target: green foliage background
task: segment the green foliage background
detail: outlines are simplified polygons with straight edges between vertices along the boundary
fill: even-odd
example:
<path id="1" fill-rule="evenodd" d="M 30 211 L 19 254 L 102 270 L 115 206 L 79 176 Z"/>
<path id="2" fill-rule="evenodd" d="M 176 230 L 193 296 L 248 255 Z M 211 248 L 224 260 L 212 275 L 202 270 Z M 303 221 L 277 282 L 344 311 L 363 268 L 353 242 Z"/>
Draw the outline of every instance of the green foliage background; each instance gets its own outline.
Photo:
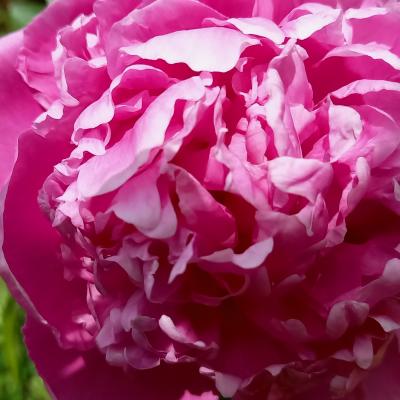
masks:
<path id="1" fill-rule="evenodd" d="M 36 372 L 34 367 L 27 356 L 21 335 L 21 328 L 24 321 L 24 315 L 22 311 L 9 294 L 3 281 L 0 281 L 0 400 L 48 400 L 49 398 L 42 381 Z"/>
<path id="2" fill-rule="evenodd" d="M 27 24 L 46 4 L 46 0 L 0 0 L 0 33 L 3 34 L 15 30 L 19 29 Z"/>
<path id="3" fill-rule="evenodd" d="M 4 282 L 0 278 L 0 400 L 49 400 L 50 398 L 41 379 L 37 374 L 33 365 L 28 358 L 21 335 L 21 330 L 24 320 L 24 313 L 18 305 L 11 297 Z M 19 29 L 26 25 L 46 4 L 46 0 L 0 0 L 0 35 Z"/>

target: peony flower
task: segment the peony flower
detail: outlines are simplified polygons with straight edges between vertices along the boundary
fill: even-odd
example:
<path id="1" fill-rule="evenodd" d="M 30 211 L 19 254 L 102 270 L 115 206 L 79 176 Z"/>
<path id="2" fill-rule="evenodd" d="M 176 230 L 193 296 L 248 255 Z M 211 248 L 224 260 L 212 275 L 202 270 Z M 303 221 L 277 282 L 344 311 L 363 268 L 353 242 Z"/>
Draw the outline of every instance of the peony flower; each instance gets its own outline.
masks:
<path id="1" fill-rule="evenodd" d="M 212 400 L 220 395 L 237 400 L 399 399 L 400 273 L 400 3 L 386 0 L 233 0 L 56 0 L 25 29 L 0 40 L 0 126 L 0 173 L 2 273 L 17 300 L 28 311 L 24 334 L 29 353 L 53 396 L 58 399 Z"/>

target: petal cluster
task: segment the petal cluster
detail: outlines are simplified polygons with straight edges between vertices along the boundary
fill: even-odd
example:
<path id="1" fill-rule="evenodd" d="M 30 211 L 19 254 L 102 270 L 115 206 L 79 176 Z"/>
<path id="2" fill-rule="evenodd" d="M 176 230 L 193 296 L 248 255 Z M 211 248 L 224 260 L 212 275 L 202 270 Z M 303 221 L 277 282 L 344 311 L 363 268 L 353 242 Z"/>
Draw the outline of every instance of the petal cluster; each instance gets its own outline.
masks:
<path id="1" fill-rule="evenodd" d="M 400 103 L 400 7 L 396 1 L 360 0 L 291 1 L 241 0 L 230 2 L 214 0 L 55 0 L 24 32 L 23 43 L 12 44 L 19 49 L 11 81 L 25 94 L 13 106 L 29 108 L 26 120 L 16 121 L 15 111 L 0 120 L 10 127 L 5 149 L 12 148 L 4 160 L 5 172 L 0 174 L 3 242 L 2 268 L 12 290 L 29 313 L 25 339 L 39 370 L 57 399 L 86 398 L 80 387 L 89 382 L 93 399 L 217 399 L 217 394 L 237 400 L 378 399 L 382 383 L 388 387 L 385 399 L 397 399 L 400 387 L 393 375 L 400 362 L 396 342 L 400 326 Z M 44 352 L 43 342 L 48 341 L 52 354 Z M 2 39 L 0 51 L 8 47 Z"/>

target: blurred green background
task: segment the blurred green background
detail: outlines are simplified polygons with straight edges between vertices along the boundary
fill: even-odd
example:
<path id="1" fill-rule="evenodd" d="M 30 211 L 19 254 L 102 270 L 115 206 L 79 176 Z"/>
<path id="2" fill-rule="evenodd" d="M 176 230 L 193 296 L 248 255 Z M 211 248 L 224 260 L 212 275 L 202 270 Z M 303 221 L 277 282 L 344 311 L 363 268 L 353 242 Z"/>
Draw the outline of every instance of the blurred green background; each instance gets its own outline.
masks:
<path id="1" fill-rule="evenodd" d="M 0 34 L 4 34 L 10 31 L 19 29 L 27 24 L 46 4 L 46 0 L 0 0 Z"/>
<path id="2" fill-rule="evenodd" d="M 0 400 L 46 400 L 50 398 L 47 393 L 42 381 L 37 375 L 34 367 L 27 356 L 21 335 L 21 330 L 24 320 L 24 313 L 10 296 L 3 281 L 0 281 Z"/>
<path id="3" fill-rule="evenodd" d="M 8 291 L 4 283 L 0 278 L 0 400 L 46 400 L 50 399 L 41 379 L 37 374 L 33 365 L 28 358 L 21 335 L 21 330 L 24 320 L 24 313 L 10 296 Z M 0 35 L 19 29 L 24 26 L 39 12 L 46 6 L 46 0 L 0 0 Z"/>

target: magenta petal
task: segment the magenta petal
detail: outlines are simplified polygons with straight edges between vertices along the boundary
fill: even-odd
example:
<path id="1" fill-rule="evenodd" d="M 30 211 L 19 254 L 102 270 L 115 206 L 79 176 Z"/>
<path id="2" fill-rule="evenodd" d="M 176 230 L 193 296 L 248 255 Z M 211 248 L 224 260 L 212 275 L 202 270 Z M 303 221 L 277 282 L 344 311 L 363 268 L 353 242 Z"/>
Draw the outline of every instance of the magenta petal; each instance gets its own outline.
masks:
<path id="1" fill-rule="evenodd" d="M 52 227 L 39 207 L 37 198 L 38 192 L 45 178 L 51 171 L 56 161 L 65 151 L 57 140 L 52 142 L 32 133 L 27 133 L 21 137 L 19 145 L 19 156 L 14 168 L 5 201 L 4 222 L 4 242 L 3 247 L 4 255 L 9 267 L 5 274 L 11 276 L 23 287 L 26 298 L 33 302 L 36 309 L 40 316 L 50 323 L 54 328 L 60 332 L 60 342 L 67 346 L 71 344 L 85 347 L 90 338 L 77 319 L 78 316 L 84 317 L 87 313 L 86 296 L 86 289 L 83 282 L 68 283 L 64 278 L 62 262 L 60 258 L 60 236 Z M 19 293 L 15 293 L 16 298 L 26 303 Z M 35 165 L 35 173 L 32 175 L 32 165 Z"/>
<path id="2" fill-rule="evenodd" d="M 165 139 L 166 132 L 174 112 L 175 103 L 179 100 L 190 101 L 197 101 L 204 96 L 205 90 L 203 81 L 197 76 L 181 82 L 170 87 L 151 104 L 132 129 L 128 131 L 122 139 L 109 149 L 105 155 L 92 158 L 80 168 L 78 180 L 78 188 L 81 193 L 86 196 L 98 195 L 112 191 L 133 176 L 141 166 L 147 162 L 150 151 L 162 145 Z M 131 157 L 125 156 L 131 152 Z"/>
<path id="3" fill-rule="evenodd" d="M 375 400 L 380 398 L 387 400 L 397 400 L 400 396 L 400 383 L 398 377 L 398 373 L 400 366 L 400 357 L 397 344 L 396 343 L 392 343 L 389 348 L 380 365 L 371 369 L 363 383 L 360 386 L 360 392 L 362 392 L 362 400 Z"/>
<path id="4" fill-rule="evenodd" d="M 303 196 L 311 202 L 315 202 L 318 194 L 328 186 L 333 176 L 331 165 L 316 160 L 306 159 L 299 159 L 287 157 L 281 157 L 269 162 L 269 173 L 271 181 L 276 187 L 284 192 Z"/>
<path id="5" fill-rule="evenodd" d="M 18 136 L 31 127 L 33 119 L 38 116 L 41 111 L 40 107 L 33 98 L 29 89 L 15 70 L 16 58 L 22 44 L 22 31 L 0 39 L 0 55 L 1 59 L 0 68 L 0 124 L 2 132 L 0 139 L 0 191 L 8 179 L 16 158 Z M 22 115 L 20 110 L 25 110 Z"/>
<path id="6" fill-rule="evenodd" d="M 125 372 L 119 368 L 110 366 L 101 354 L 96 350 L 81 352 L 74 350 L 65 350 L 59 347 L 49 328 L 30 317 L 27 321 L 24 331 L 26 345 L 39 373 L 45 381 L 53 396 L 59 400 L 108 400 L 112 399 L 127 400 L 134 398 L 142 400 L 187 400 L 191 399 L 213 400 L 217 397 L 210 393 L 212 381 L 200 375 L 196 365 L 163 365 L 155 369 L 147 371 L 135 371 L 131 369 Z M 194 395 L 189 396 L 188 392 Z"/>
<path id="7" fill-rule="evenodd" d="M 0 254 L 0 266 L 1 274 L 8 284 L 14 295 L 28 308 L 32 307 L 29 303 L 28 299 L 23 295 L 23 291 L 10 273 L 6 261 L 4 260 L 2 247 L 3 241 L 3 219 L 4 201 L 8 184 L 17 156 L 17 148 L 19 136 L 31 127 L 32 121 L 41 111 L 39 105 L 35 102 L 29 89 L 15 70 L 16 57 L 22 42 L 22 33 L 19 32 L 0 39 L 0 56 L 1 60 L 0 67 L 0 124 L 2 132 L 0 136 L 0 243 L 1 247 Z M 21 115 L 21 109 L 25 112 Z"/>
<path id="8" fill-rule="evenodd" d="M 229 2 L 224 1 L 226 0 L 200 0 L 204 3 L 213 8 L 217 10 L 223 14 L 230 17 L 251 17 L 252 11 L 254 4 L 254 0 L 236 0 Z"/>
<path id="9" fill-rule="evenodd" d="M 19 70 L 28 84 L 42 94 L 38 98 L 42 104 L 47 106 L 53 101 L 57 99 L 58 90 L 54 76 L 54 68 L 52 58 L 52 52 L 56 44 L 56 37 L 57 31 L 74 20 L 79 14 L 88 13 L 90 12 L 94 0 L 82 0 L 78 1 L 62 0 L 58 0 L 51 3 L 24 31 L 24 45 L 19 58 Z"/>

